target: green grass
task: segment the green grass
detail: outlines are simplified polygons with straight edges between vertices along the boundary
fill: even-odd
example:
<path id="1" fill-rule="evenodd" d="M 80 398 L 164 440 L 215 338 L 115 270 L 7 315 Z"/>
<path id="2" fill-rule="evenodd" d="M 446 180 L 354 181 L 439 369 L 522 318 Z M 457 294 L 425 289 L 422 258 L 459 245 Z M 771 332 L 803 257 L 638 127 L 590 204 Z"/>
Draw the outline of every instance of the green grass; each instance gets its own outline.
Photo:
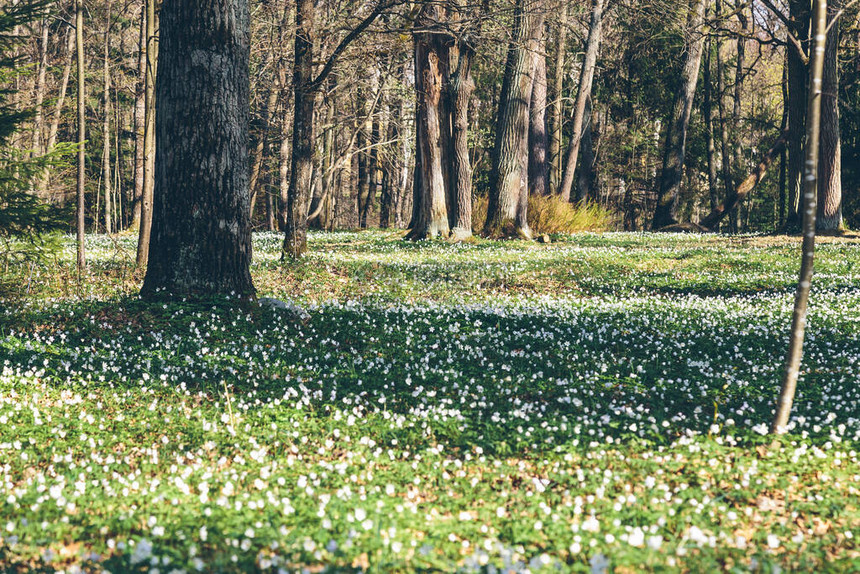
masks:
<path id="1" fill-rule="evenodd" d="M 820 247 L 805 359 L 791 430 L 779 449 L 765 449 L 786 344 L 799 241 L 785 238 L 618 234 L 559 236 L 548 246 L 518 242 L 405 243 L 388 233 L 313 234 L 307 259 L 281 267 L 278 235 L 255 236 L 254 276 L 260 295 L 290 300 L 291 310 L 264 309 L 228 301 L 149 305 L 137 300 L 132 239 L 89 238 L 90 268 L 82 279 L 74 273 L 72 246 L 54 263 L 7 273 L 0 319 L 0 570 L 177 571 L 539 571 L 859 571 L 860 501 L 860 243 L 830 238 Z"/>

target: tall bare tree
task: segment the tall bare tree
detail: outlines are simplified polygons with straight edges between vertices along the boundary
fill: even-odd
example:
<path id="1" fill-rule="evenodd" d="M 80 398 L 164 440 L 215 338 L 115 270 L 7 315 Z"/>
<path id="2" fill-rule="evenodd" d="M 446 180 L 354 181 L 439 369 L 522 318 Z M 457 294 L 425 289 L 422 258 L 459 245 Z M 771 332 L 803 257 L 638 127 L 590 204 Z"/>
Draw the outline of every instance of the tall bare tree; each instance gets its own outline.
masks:
<path id="1" fill-rule="evenodd" d="M 580 76 L 572 123 L 572 136 L 567 152 L 563 175 L 558 194 L 566 201 L 570 201 L 574 182 L 574 176 L 577 164 L 586 112 L 586 104 L 591 96 L 595 69 L 603 33 L 603 27 L 605 0 L 593 0 L 589 30 L 585 48 L 585 53 Z"/>
<path id="2" fill-rule="evenodd" d="M 806 118 L 805 161 L 803 204 L 803 233 L 800 275 L 796 292 L 789 343 L 781 389 L 771 430 L 771 434 L 782 434 L 786 432 L 797 384 L 803 349 L 808 304 L 813 274 L 818 188 L 819 138 L 821 124 L 822 84 L 826 47 L 827 0 L 814 0 L 812 9 L 813 43 L 810 47 L 809 84 Z"/>

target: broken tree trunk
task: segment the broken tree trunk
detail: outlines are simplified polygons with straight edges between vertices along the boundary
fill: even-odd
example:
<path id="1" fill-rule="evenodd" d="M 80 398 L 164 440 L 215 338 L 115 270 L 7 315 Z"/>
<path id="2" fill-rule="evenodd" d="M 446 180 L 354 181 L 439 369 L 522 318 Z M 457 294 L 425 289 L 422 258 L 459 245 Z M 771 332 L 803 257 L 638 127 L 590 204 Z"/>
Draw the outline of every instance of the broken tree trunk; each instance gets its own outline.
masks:
<path id="1" fill-rule="evenodd" d="M 789 131 L 785 131 L 761 159 L 756 167 L 725 199 L 722 203 L 700 222 L 700 226 L 713 230 L 718 227 L 719 223 L 742 203 L 746 198 L 764 178 L 770 166 L 786 147 L 790 133 Z"/>

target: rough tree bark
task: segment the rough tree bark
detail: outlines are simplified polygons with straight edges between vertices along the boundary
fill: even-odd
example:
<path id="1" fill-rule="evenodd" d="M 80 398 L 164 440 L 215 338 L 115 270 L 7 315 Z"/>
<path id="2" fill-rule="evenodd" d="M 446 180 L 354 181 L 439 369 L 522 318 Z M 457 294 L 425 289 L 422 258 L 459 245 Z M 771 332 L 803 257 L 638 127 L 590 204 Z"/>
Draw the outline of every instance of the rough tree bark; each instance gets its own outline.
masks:
<path id="1" fill-rule="evenodd" d="M 829 28 L 825 54 L 821 103 L 820 158 L 819 168 L 817 229 L 821 231 L 835 231 L 843 228 L 842 215 L 841 146 L 839 108 L 839 71 L 838 67 L 839 25 L 836 19 L 842 8 L 842 0 L 833 0 L 828 3 L 828 24 Z"/>
<path id="2" fill-rule="evenodd" d="M 545 41 L 541 40 L 538 51 L 533 54 L 533 86 L 529 114 L 529 158 L 528 163 L 529 193 L 534 195 L 545 196 L 549 194 L 549 175 L 547 117 L 547 75 Z"/>
<path id="3" fill-rule="evenodd" d="M 449 237 L 450 229 L 447 208 L 447 191 L 450 185 L 448 167 L 451 157 L 450 112 L 444 92 L 445 82 L 448 77 L 450 34 L 441 24 L 448 20 L 444 7 L 434 4 L 425 4 L 416 20 L 414 33 L 416 106 L 416 162 L 413 195 L 413 218 L 407 238 L 415 240 L 437 237 Z"/>
<path id="4" fill-rule="evenodd" d="M 687 28 L 687 48 L 679 86 L 674 103 L 672 115 L 667 128 L 663 166 L 659 184 L 658 200 L 652 223 L 652 229 L 656 229 L 677 223 L 675 213 L 682 180 L 688 127 L 694 99 L 704 45 L 705 35 L 703 29 L 707 0 L 695 0 Z"/>
<path id="5" fill-rule="evenodd" d="M 247 0 L 174 0 L 163 4 L 161 15 L 160 58 L 157 82 L 158 103 L 156 165 L 152 232 L 148 267 L 141 294 L 147 298 L 229 295 L 253 297 L 255 293 L 250 273 L 251 235 L 249 212 L 248 168 L 250 17 Z"/>
<path id="6" fill-rule="evenodd" d="M 509 46 L 499 108 L 492 162 L 487 220 L 483 230 L 484 235 L 491 237 L 519 237 L 531 239 L 531 232 L 527 219 L 528 197 L 528 150 L 529 106 L 533 84 L 531 74 L 532 54 L 537 51 L 544 24 L 544 0 L 517 0 L 512 41 Z"/>
<path id="7" fill-rule="evenodd" d="M 592 92 L 593 78 L 602 37 L 602 28 L 604 13 L 605 0 L 593 0 L 591 18 L 577 95 L 572 123 L 572 137 L 566 155 L 566 162 L 560 187 L 559 194 L 563 200 L 570 201 L 574 182 L 574 178 L 582 136 L 582 129 L 585 118 L 586 103 Z"/>
<path id="8" fill-rule="evenodd" d="M 827 0 L 814 0 L 812 14 L 814 44 L 810 45 L 809 84 L 807 108 L 804 184 L 803 233 L 801 266 L 792 319 L 791 331 L 783 378 L 775 415 L 771 428 L 771 434 L 781 434 L 786 433 L 796 389 L 802 355 L 809 296 L 813 274 L 815 239 L 815 225 L 817 209 L 817 185 L 819 153 L 819 136 L 821 124 L 822 82 L 825 54 L 827 15 Z"/>
<path id="9" fill-rule="evenodd" d="M 472 169 L 468 144 L 469 116 L 469 106 L 475 85 L 472 75 L 472 67 L 475 54 L 474 34 L 479 30 L 471 29 L 460 33 L 451 50 L 449 56 L 453 56 L 450 66 L 449 98 L 451 103 L 451 113 L 452 137 L 451 148 L 452 161 L 450 178 L 451 212 L 448 217 L 451 230 L 451 240 L 462 241 L 472 236 Z M 463 20 L 466 1 L 457 0 L 456 5 L 455 20 Z"/>

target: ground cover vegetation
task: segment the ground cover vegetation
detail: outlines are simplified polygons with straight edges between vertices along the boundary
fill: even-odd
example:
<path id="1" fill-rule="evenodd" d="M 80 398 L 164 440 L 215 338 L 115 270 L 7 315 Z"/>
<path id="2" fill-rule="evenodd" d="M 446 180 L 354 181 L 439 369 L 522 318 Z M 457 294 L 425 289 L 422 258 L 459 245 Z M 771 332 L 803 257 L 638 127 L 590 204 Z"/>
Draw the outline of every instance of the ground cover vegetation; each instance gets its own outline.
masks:
<path id="1" fill-rule="evenodd" d="M 259 295 L 288 300 L 286 308 L 258 307 L 232 299 L 156 304 L 140 302 L 133 236 L 88 236 L 88 269 L 78 277 L 72 238 L 55 260 L 16 269 L 0 308 L 0 566 L 9 571 L 376 571 L 813 571 L 852 572 L 858 563 L 860 400 L 860 243 L 848 236 L 821 240 L 804 361 L 790 432 L 772 449 L 768 432 L 782 366 L 796 278 L 796 239 L 619 233 L 553 236 L 554 243 L 403 241 L 396 233 L 378 232 L 311 233 L 307 257 L 280 265 L 281 235 L 256 234 L 252 272 Z"/>

